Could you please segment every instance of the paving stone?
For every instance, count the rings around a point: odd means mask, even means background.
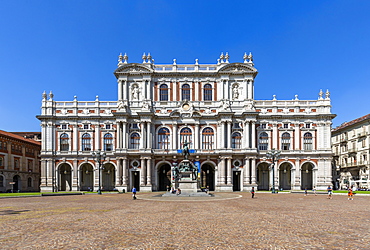
[[[257,193],[255,199],[251,199],[250,193],[240,193],[215,193],[215,197],[159,197],[157,193],[138,193],[138,200],[132,200],[131,194],[114,194],[71,196],[32,197],[19,199],[13,198],[1,199],[0,208],[0,249],[370,249],[370,196],[356,196],[353,201],[348,201],[346,196],[334,196],[332,200],[326,199],[326,195],[281,194]]]

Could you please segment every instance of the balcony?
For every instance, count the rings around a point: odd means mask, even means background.
[[[359,137],[365,137],[369,134],[368,133],[367,131],[363,131],[359,133],[356,135]]]

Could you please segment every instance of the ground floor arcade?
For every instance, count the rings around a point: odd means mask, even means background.
[[[180,161],[170,157],[153,158],[149,157],[132,157],[125,156],[107,160],[102,162],[99,169],[99,164],[92,160],[78,161],[78,159],[58,161],[50,159],[42,161],[42,168],[41,191],[86,191],[90,190],[97,191],[100,185],[102,190],[121,190],[130,191],[134,186],[140,191],[163,191],[173,184],[172,164]],[[269,190],[273,188],[281,190],[291,190],[312,189],[315,185],[316,189],[324,189],[331,184],[331,176],[326,175],[331,172],[331,165],[309,160],[301,161],[281,160],[273,166],[270,161],[253,157],[241,159],[225,156],[214,158],[196,158],[192,160],[198,168],[198,188],[207,187],[212,191],[247,191],[254,187],[258,190]]]

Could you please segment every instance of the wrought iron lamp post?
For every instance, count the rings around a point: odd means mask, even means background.
[[[272,160],[271,167],[273,176],[272,179],[272,193],[276,193],[275,188],[275,170],[274,172],[275,165],[275,161],[279,159],[281,152],[281,151],[273,149],[266,153],[267,158],[271,159]]]
[[[96,159],[94,159],[98,164],[98,177],[99,181],[98,194],[101,194],[101,166],[102,160],[104,160],[106,156],[106,154],[105,152],[101,152],[100,148],[98,151],[94,152],[92,152],[92,156]]]

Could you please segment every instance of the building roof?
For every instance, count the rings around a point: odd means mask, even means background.
[[[21,136],[8,132],[1,130],[0,131],[0,135],[3,135],[7,137],[23,141],[24,142],[30,143],[36,145],[40,146],[41,144],[41,142],[40,141],[36,141],[31,139],[27,139]]]
[[[337,127],[333,129],[333,132],[335,132],[346,127],[348,127],[352,125],[356,124],[365,120],[370,119],[370,114],[368,114],[364,116],[353,120],[349,122],[346,122]]]

